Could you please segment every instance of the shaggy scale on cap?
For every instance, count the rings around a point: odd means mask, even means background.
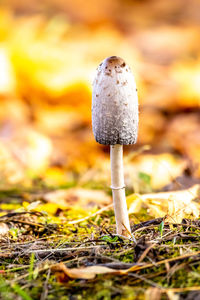
[[[95,138],[98,143],[106,145],[111,145],[120,144],[122,145],[135,144],[137,139],[138,125],[138,102],[137,91],[134,77],[129,67],[128,67],[123,59],[115,56],[108,57],[98,67],[96,76],[93,83],[92,104],[92,125]]]

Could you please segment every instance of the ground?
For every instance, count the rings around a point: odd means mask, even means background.
[[[198,220],[183,219],[180,224],[167,223],[166,218],[150,218],[145,208],[139,213],[130,215],[132,232],[137,242],[115,234],[115,221],[112,207],[108,206],[101,210],[96,209],[82,220],[77,218],[77,210],[72,208],[67,210],[58,209],[51,215],[44,211],[39,211],[37,201],[28,206],[24,204],[24,209],[21,205],[24,195],[18,191],[13,191],[8,194],[4,193],[4,200],[7,196],[10,202],[6,204],[8,213],[0,218],[2,227],[8,226],[9,230],[8,234],[1,237],[1,276],[0,285],[1,299],[37,299],[183,299],[198,299],[200,287],[199,265],[200,245],[200,224]],[[13,212],[13,207],[21,207],[21,212],[18,208]]]

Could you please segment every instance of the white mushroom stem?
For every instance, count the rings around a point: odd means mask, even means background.
[[[117,234],[131,237],[130,236],[131,231],[129,222],[127,206],[125,192],[124,176],[123,163],[123,145],[115,144],[117,145],[111,145],[110,147],[111,165],[111,186],[112,190],[114,207],[116,222],[117,230]]]

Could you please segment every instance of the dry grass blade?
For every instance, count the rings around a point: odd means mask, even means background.
[[[137,264],[138,262],[138,264],[142,262],[148,253],[156,244],[154,244],[156,243],[152,244],[147,248],[145,250],[142,254],[138,260]]]
[[[164,264],[168,262],[173,262],[179,260],[185,259],[186,258],[198,256],[200,253],[200,251],[198,251],[196,252],[188,253],[180,256],[174,257],[167,259],[162,260],[157,262],[154,264],[147,264],[142,266],[138,266],[136,265],[127,270],[126,272],[130,272],[144,269],[146,268],[155,267],[155,265],[160,265]]]
[[[181,293],[191,291],[200,291],[200,286],[194,286],[190,287],[176,288],[174,288],[165,289],[161,292],[171,291],[177,293]]]

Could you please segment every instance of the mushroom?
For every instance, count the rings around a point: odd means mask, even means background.
[[[137,91],[134,77],[130,69],[122,58],[116,56],[112,56],[105,59],[99,66],[93,83],[92,102],[92,124],[94,136],[97,142],[104,145],[110,145],[111,167],[111,185],[117,229],[117,234],[129,237],[131,236],[131,232],[127,208],[125,193],[124,175],[123,168],[123,145],[135,144],[137,139],[138,125],[138,104]]]

